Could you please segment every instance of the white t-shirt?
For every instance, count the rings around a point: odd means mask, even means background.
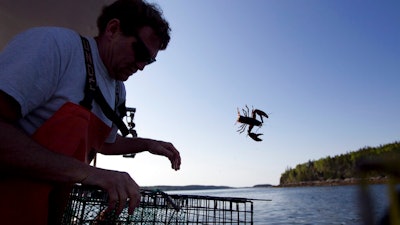
[[[30,29],[16,36],[6,47],[0,55],[0,90],[2,90],[18,101],[21,107],[22,118],[19,122],[20,126],[29,134],[32,134],[66,102],[72,102],[78,104],[84,97],[84,91],[86,80],[86,70],[82,42],[79,34],[72,30],[56,27],[40,27]],[[115,87],[119,84],[119,103],[125,102],[125,88],[123,82],[112,79],[109,75],[105,66],[101,60],[95,39],[86,37],[90,43],[97,83],[108,104],[114,109],[115,107]],[[113,142],[116,136],[117,128],[103,113],[97,103],[93,101],[92,107],[92,112],[98,116],[104,123],[114,128],[106,142]]]

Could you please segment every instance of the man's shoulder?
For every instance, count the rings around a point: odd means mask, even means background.
[[[77,32],[71,29],[62,27],[32,27],[34,28],[30,28],[21,34],[22,35],[27,35],[33,38],[37,37],[38,38],[53,38],[56,40],[61,40],[73,38],[77,38],[79,35]]]
[[[62,52],[65,57],[71,54],[80,54],[81,48],[81,42],[79,33],[71,29],[66,28],[62,27],[33,27],[25,32],[25,40],[28,35],[28,40],[32,40],[33,43],[41,43],[44,52],[47,49],[52,52],[56,49],[60,52]]]
[[[11,53],[17,49],[21,49],[21,51],[35,51],[39,49],[42,51],[49,51],[55,48],[60,48],[63,50],[67,50],[76,43],[75,45],[80,43],[79,33],[71,29],[66,28],[62,27],[52,27],[49,26],[45,27],[33,27],[23,31],[14,36],[10,41],[5,48],[9,48]]]
[[[71,29],[63,27],[49,26],[42,26],[38,27],[33,27],[26,30],[25,32],[32,33],[39,33],[56,34],[67,34],[72,33],[77,34],[77,32]]]

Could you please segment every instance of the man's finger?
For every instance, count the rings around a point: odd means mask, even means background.
[[[141,198],[140,194],[135,198],[133,198],[129,200],[129,205],[128,212],[131,216],[133,213],[135,208],[139,206],[140,202],[140,198]]]

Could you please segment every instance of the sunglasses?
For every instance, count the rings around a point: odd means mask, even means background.
[[[156,61],[156,59],[155,58],[151,56],[150,52],[146,45],[145,45],[143,41],[139,36],[135,34],[134,37],[135,37],[137,41],[132,44],[132,47],[134,51],[136,60],[139,62],[143,62],[147,64],[145,65],[148,65]]]

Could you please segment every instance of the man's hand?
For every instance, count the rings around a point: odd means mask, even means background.
[[[171,168],[175,170],[179,170],[180,168],[181,163],[181,159],[180,155],[178,151],[171,143],[167,142],[152,140],[148,147],[148,151],[153,154],[167,157],[171,162]]]
[[[129,200],[128,214],[133,214],[135,208],[139,206],[141,196],[139,187],[136,183],[130,176],[128,173],[108,170],[97,168],[92,167],[86,176],[81,183],[87,185],[92,185],[97,186],[108,192],[109,198],[109,205],[107,211],[111,211],[115,209],[116,215],[119,215],[125,207],[127,200]]]

